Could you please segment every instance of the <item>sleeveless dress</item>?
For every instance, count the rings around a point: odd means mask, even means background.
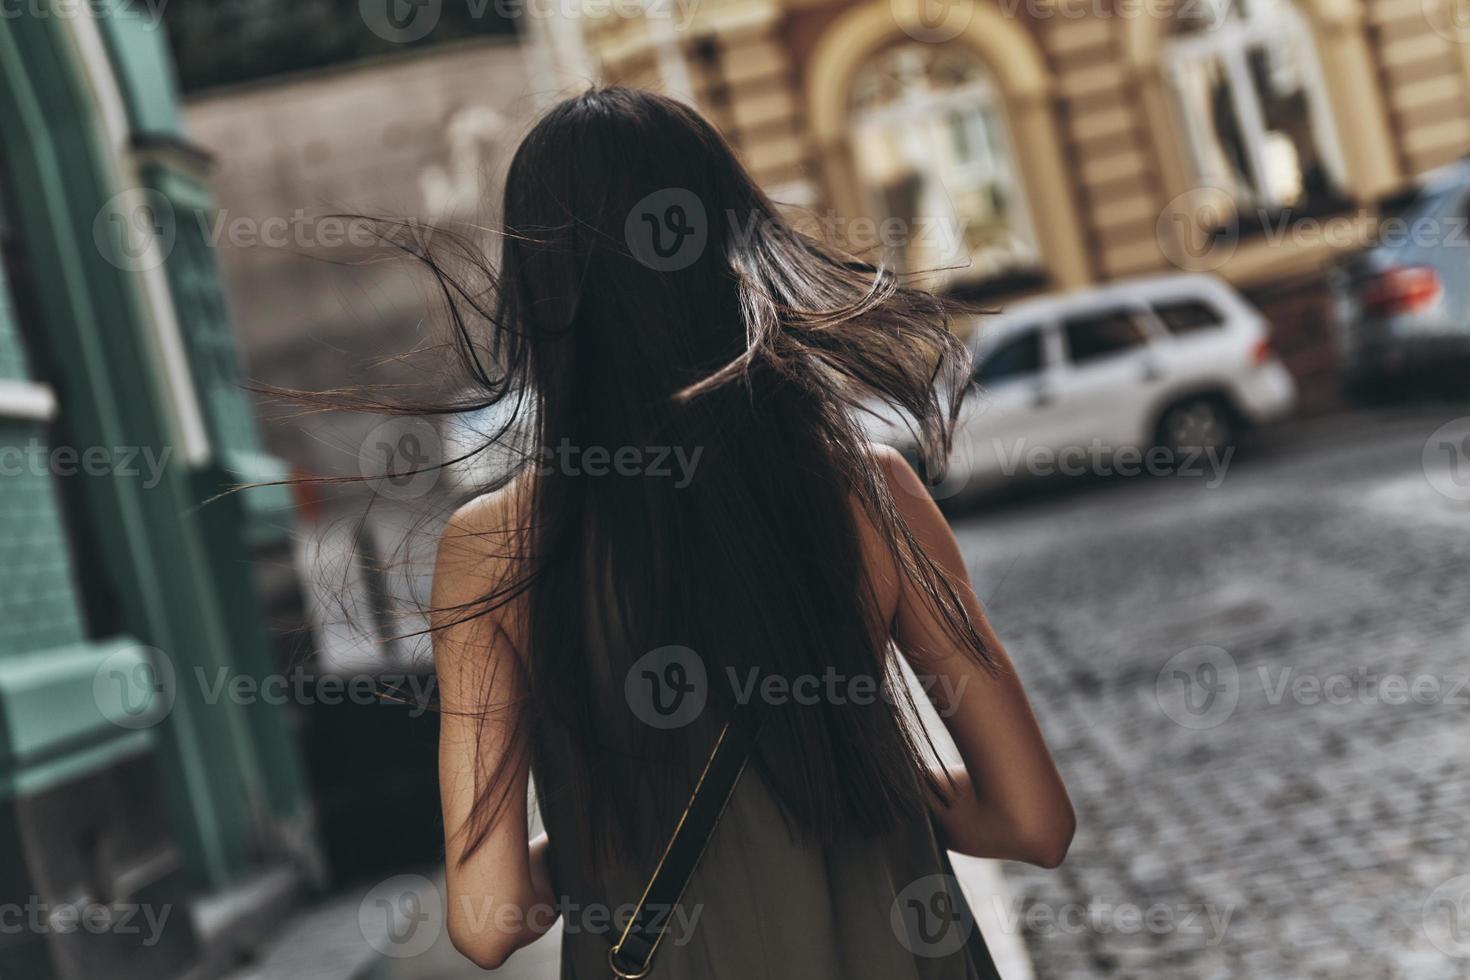
[[[999,980],[993,964],[929,821],[920,821],[880,837],[856,838],[823,847],[804,844],[790,836],[771,790],[752,767],[741,779],[656,954],[650,980]],[[606,956],[653,869],[652,865],[593,875],[575,853],[582,816],[551,798],[540,802],[549,837],[551,874],[556,893],[565,900],[561,977],[565,980],[607,980],[612,976]]]

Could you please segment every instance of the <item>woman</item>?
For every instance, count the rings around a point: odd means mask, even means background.
[[[504,482],[459,509],[443,534],[434,583],[434,643],[443,711],[440,758],[451,940],[473,962],[492,969],[564,916],[563,977],[609,977],[609,953],[654,871],[719,736],[743,704],[760,706],[747,766],[667,922],[650,977],[955,978],[993,975],[949,872],[944,850],[1056,866],[1073,836],[1074,814],[1017,679],[971,588],[957,543],[912,470],[895,454],[868,446],[856,421],[858,406],[882,398],[913,418],[931,466],[945,456],[967,365],[942,301],[794,232],[752,182],[718,134],[685,105],[648,93],[608,87],[559,103],[523,141],[509,169],[504,207],[505,242],[493,289],[464,285],[435,260],[466,358],[488,405],[515,406],[522,420],[487,443],[537,446]],[[899,662],[911,664],[954,738],[964,764],[946,772],[914,712]],[[526,798],[532,774],[548,834],[529,839]]]

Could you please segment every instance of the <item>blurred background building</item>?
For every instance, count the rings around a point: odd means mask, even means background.
[[[310,391],[352,386],[442,385],[445,379],[403,356],[432,342],[426,320],[437,305],[415,268],[378,242],[371,225],[343,215],[490,227],[501,173],[539,103],[512,23],[485,6],[483,17],[445,7],[433,33],[399,44],[392,29],[362,17],[354,5],[279,3],[195,4],[169,8],[167,22],[179,59],[189,136],[210,155],[212,184],[220,204],[213,227],[248,377],[275,386]],[[390,493],[379,482],[300,490],[295,555],[305,577],[312,669],[317,674],[433,678],[421,630],[438,517],[446,513],[451,487],[434,472]],[[433,718],[389,706],[315,704],[302,713],[304,744],[328,870],[338,884],[383,868],[430,864],[440,852]],[[393,459],[375,458],[377,447],[403,444],[418,463],[438,463],[438,430],[340,410],[306,414],[288,402],[262,402],[265,444],[303,477],[356,477]]]
[[[0,974],[13,978],[215,975],[252,949],[307,892],[387,864],[430,862],[438,850],[431,719],[409,726],[405,711],[363,715],[361,702],[226,696],[218,685],[347,670],[337,652],[380,673],[395,664],[383,608],[364,608],[361,622],[339,622],[326,567],[368,551],[388,516],[343,532],[334,519],[363,507],[268,486],[218,497],[234,485],[358,470],[357,452],[372,425],[347,416],[266,428],[263,445],[246,379],[311,389],[352,381],[391,384],[399,375],[374,359],[417,345],[426,298],[410,280],[354,267],[373,247],[345,256],[320,215],[350,206],[390,215],[477,217],[488,190],[482,172],[512,141],[527,82],[507,21],[476,18],[405,51],[352,9],[316,4],[179,4],[167,8],[146,5],[41,5],[0,19],[0,245],[0,411],[5,469],[0,484],[0,793],[4,793],[0,896],[44,919],[58,909],[164,908],[162,932],[40,928],[0,933]],[[374,566],[346,571],[373,598],[394,586],[362,581]]]
[[[1323,274],[1338,252],[1360,245],[1361,235],[1288,234],[1310,218],[1372,221],[1360,213],[1416,177],[1461,156],[1470,145],[1470,49],[1449,5],[1433,0],[1204,0],[1197,2],[1106,0],[869,0],[858,2],[735,0],[653,0],[639,17],[611,15],[607,4],[571,5],[577,45],[551,43],[566,27],[539,36],[568,80],[585,75],[682,92],[721,126],[773,197],[843,218],[935,222],[956,236],[914,235],[888,257],[909,271],[949,267],[940,282],[956,294],[995,300],[1178,268],[1219,273],[1257,301],[1277,325],[1276,344],[1318,408],[1335,395],[1335,355]]]
[[[300,616],[299,588],[288,572],[291,501],[279,488],[202,504],[233,484],[278,479],[286,470],[259,445],[213,252],[194,219],[213,210],[204,155],[187,141],[164,36],[146,16],[46,4],[0,17],[0,451],[0,827],[0,887],[8,918],[0,940],[0,973],[10,977],[165,977],[205,967],[220,938],[248,940],[254,922],[317,874],[310,804],[289,716],[276,704],[213,697],[196,678],[262,678],[281,669],[267,616],[288,629]],[[172,910],[154,930],[92,930],[66,918],[89,910],[105,916],[125,906]],[[13,928],[18,913],[32,928]]]

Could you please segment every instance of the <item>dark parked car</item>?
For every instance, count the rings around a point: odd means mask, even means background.
[[[1470,158],[1431,173],[1404,194],[1381,204],[1377,236],[1372,246],[1349,257],[1330,271],[1329,278],[1341,333],[1344,376],[1350,395],[1367,396],[1392,388],[1398,383],[1448,371],[1462,373],[1470,363]]]

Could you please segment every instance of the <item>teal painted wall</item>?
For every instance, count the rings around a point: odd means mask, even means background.
[[[211,254],[189,244],[172,250],[165,268],[215,453],[201,465],[185,464],[176,441],[173,410],[157,355],[156,322],[138,271],[128,266],[121,228],[105,219],[117,193],[149,182],[186,185],[188,175],[124,165],[120,173],[106,152],[72,30],[76,19],[45,6],[0,21],[0,171],[8,183],[16,236],[25,251],[37,316],[27,335],[40,338],[67,439],[79,447],[127,447],[168,461],[156,486],[116,472],[71,476],[94,560],[78,569],[48,476],[0,479],[0,596],[26,598],[25,614],[0,626],[0,793],[34,792],[48,779],[73,778],[116,757],[156,746],[188,871],[199,885],[222,885],[268,860],[286,858],[281,841],[299,839],[310,809],[284,712],[279,706],[212,698],[196,677],[259,676],[273,670],[248,569],[262,513],[284,534],[288,503],[251,507],[237,497],[201,510],[200,504],[247,469],[269,473],[275,463],[259,454]],[[99,21],[136,137],[178,137],[178,111],[160,33],[128,18]],[[166,661],[176,682],[160,693],[168,710],[142,731],[108,723],[78,678],[104,677],[105,664],[132,678],[149,657]],[[88,636],[75,589],[78,576],[105,583],[117,606],[107,636]],[[29,371],[13,334],[0,323],[0,377]],[[32,438],[42,423],[0,420],[0,446]],[[180,206],[210,207],[206,190],[197,184]],[[25,709],[41,702],[76,708],[40,716]]]

